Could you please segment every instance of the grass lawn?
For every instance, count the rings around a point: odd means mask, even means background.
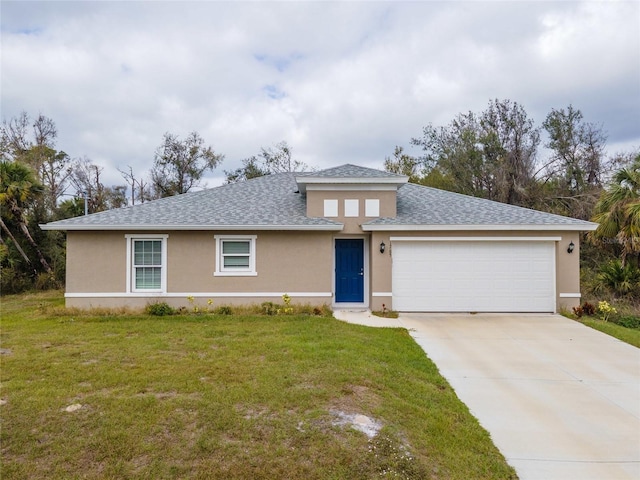
[[[123,315],[97,316],[63,313],[61,293],[50,293],[2,297],[1,349],[1,479],[93,479],[116,478],[143,479],[183,478],[222,479],[354,479],[384,478],[447,479],[513,479],[517,476],[429,359],[404,330],[360,327],[321,316],[242,316],[190,315],[166,317]],[[340,421],[345,415],[365,414],[383,427],[373,439]]]
[[[590,327],[614,337],[622,341],[640,348],[640,330],[631,328],[627,328],[610,322],[605,322],[602,320],[592,317],[582,317],[576,321],[578,321]]]

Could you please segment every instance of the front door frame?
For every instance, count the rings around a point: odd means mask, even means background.
[[[333,266],[332,273],[332,282],[333,302],[332,306],[336,308],[369,308],[369,295],[370,281],[369,277],[370,239],[369,235],[346,235],[344,236],[337,236],[333,238],[332,247]],[[336,240],[347,240],[350,239],[361,239],[363,242],[363,302],[336,302]]]

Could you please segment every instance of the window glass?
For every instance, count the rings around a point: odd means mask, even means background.
[[[133,258],[134,280],[135,289],[146,290],[158,290],[162,288],[162,240],[133,240]]]
[[[223,241],[223,254],[227,255],[228,254],[243,254],[248,255],[250,252],[250,241]]]
[[[250,241],[224,240],[222,242],[223,268],[227,269],[249,269],[250,265]]]

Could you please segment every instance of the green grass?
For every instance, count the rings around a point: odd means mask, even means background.
[[[475,419],[404,329],[371,329],[341,322],[332,318],[309,316],[242,316],[190,315],[163,317],[132,315],[65,313],[60,293],[2,297],[1,413],[2,479],[95,479],[114,478],[147,479],[183,478],[222,479],[367,479],[371,478],[458,479],[504,479],[517,477]],[[367,415],[384,425],[373,440],[348,426],[336,425],[336,411]],[[64,410],[75,403],[83,407],[70,413]]]
[[[590,327],[614,337],[622,341],[637,347],[640,348],[640,330],[626,327],[610,322],[603,321],[594,317],[583,317],[577,320]]]

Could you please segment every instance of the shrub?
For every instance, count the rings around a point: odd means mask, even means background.
[[[220,306],[219,308],[215,310],[215,313],[221,315],[232,315],[232,311],[231,307],[227,306]]]
[[[610,290],[617,295],[623,296],[631,294],[638,289],[640,282],[640,269],[630,264],[623,266],[620,260],[616,259],[604,264],[601,268],[597,278],[599,283]]]
[[[34,288],[41,291],[56,289],[60,288],[54,273],[50,273],[42,272],[36,278]]]
[[[615,323],[619,325],[627,328],[636,329],[640,329],[640,316],[627,315],[629,316],[622,316],[615,320]]]
[[[575,315],[579,318],[580,318],[583,316],[584,312],[583,307],[579,306],[575,307],[572,308],[574,314]]]
[[[272,302],[267,301],[262,303],[261,306],[263,310],[263,312],[267,315],[276,315],[280,312],[281,308],[279,305],[275,304]]]
[[[588,302],[584,302],[584,303],[581,308],[582,308],[583,313],[588,316],[592,316],[595,315],[596,311],[596,307],[592,304]]]
[[[149,315],[157,316],[161,316],[172,315],[175,313],[175,309],[173,308],[165,302],[160,302],[158,303],[148,304],[145,310]]]

